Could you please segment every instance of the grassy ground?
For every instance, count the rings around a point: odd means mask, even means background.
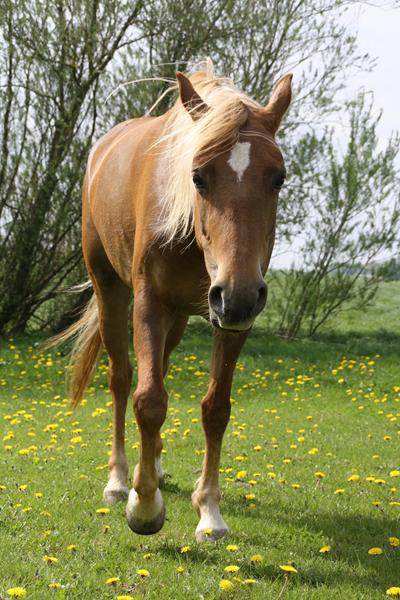
[[[32,339],[0,340],[0,414],[4,449],[0,463],[0,599],[7,598],[8,588],[23,587],[28,599],[114,599],[120,597],[176,599],[250,598],[269,599],[383,599],[389,587],[400,586],[400,430],[400,337],[395,299],[388,289],[382,289],[377,307],[356,321],[342,320],[334,332],[327,333],[318,340],[289,343],[266,335],[261,327],[256,328],[241,357],[232,394],[232,416],[225,440],[221,476],[223,493],[222,512],[231,529],[231,539],[212,545],[199,545],[193,540],[197,519],[190,506],[190,494],[201,465],[203,443],[198,402],[205,390],[209,365],[210,330],[197,321],[191,324],[179,349],[175,352],[167,382],[170,393],[169,414],[163,430],[165,439],[164,465],[169,475],[164,493],[168,519],[162,531],[154,537],[137,537],[126,526],[122,504],[101,515],[102,490],[107,478],[107,461],[110,443],[110,397],[106,389],[106,369],[104,360],[83,406],[72,414],[63,388],[65,357],[58,353],[41,355]],[[138,437],[131,410],[128,423],[128,454],[133,467],[138,453]],[[220,591],[220,580],[228,580],[234,585],[230,591]],[[285,573],[279,565],[293,566],[297,572]],[[224,571],[228,565],[240,567],[236,574]],[[147,569],[149,577],[137,575],[139,569]],[[370,548],[380,548],[381,554],[369,554]],[[117,577],[115,584],[105,582]]]

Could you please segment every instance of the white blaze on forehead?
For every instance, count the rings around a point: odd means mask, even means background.
[[[228,163],[232,169],[237,175],[239,181],[241,181],[243,175],[250,163],[250,149],[251,145],[250,142],[237,142],[233,148],[232,148],[230,157]]]

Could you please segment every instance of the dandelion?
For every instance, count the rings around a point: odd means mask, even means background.
[[[116,599],[117,600],[134,600],[133,596],[127,595],[118,595]]]
[[[331,546],[329,545],[325,545],[321,547],[319,551],[320,553],[325,554],[329,552],[330,552],[331,548]]]
[[[291,565],[287,565],[285,564],[283,565],[279,565],[279,568],[283,571],[289,573],[298,573],[297,569]]]
[[[101,508],[96,509],[96,513],[102,515],[104,515],[110,513],[110,509],[105,507],[101,507]]]
[[[6,592],[10,597],[15,598],[21,598],[26,596],[26,592],[25,588],[21,587],[16,587],[12,588],[9,588]]]
[[[334,493],[334,494],[339,495],[341,495],[345,493],[345,489],[341,488],[337,489],[336,489]]]
[[[394,587],[390,587],[390,588],[386,590],[386,594],[392,596],[400,596],[400,587],[396,587],[396,586]]]
[[[257,583],[257,581],[253,579],[247,579],[243,580],[243,583],[247,585],[253,585]]]
[[[255,554],[250,557],[251,562],[257,563],[258,562],[262,562],[264,557],[260,554]]]
[[[182,554],[190,552],[191,548],[190,546],[183,546],[182,548],[181,546],[180,553]]]
[[[110,585],[114,586],[121,581],[119,577],[111,577],[107,579],[105,583],[107,584],[105,585]]]
[[[236,565],[229,565],[224,568],[225,573],[226,572],[231,573],[235,573],[239,571],[240,567]]]
[[[396,537],[389,537],[388,539],[389,543],[392,547],[396,547],[400,546],[400,539]]]
[[[325,477],[326,476],[324,472],[320,471],[316,471],[314,475],[319,479],[321,479]]]
[[[384,552],[383,551],[380,547],[373,547],[368,550],[368,554],[373,555],[380,555]]]
[[[389,472],[390,477],[399,477],[400,475],[400,470],[392,470],[391,472],[390,470],[390,474]]]
[[[226,546],[226,549],[231,552],[234,552],[238,550],[238,546],[234,544],[230,544]]]
[[[55,556],[44,555],[42,558],[43,561],[49,564],[53,564],[58,562],[58,558],[54,557]]]
[[[360,480],[360,476],[357,474],[352,474],[348,479],[347,481],[350,482],[355,482]]]
[[[227,592],[233,590],[234,586],[234,585],[231,581],[223,579],[219,581],[219,588],[223,591]]]
[[[143,578],[149,577],[150,575],[149,571],[145,569],[139,569],[136,571],[137,575],[138,575]]]
[[[184,572],[184,567],[180,565],[176,567],[176,571],[179,575],[180,574]]]
[[[75,552],[77,550],[77,546],[73,544],[71,544],[67,546],[67,550],[71,552]]]
[[[51,589],[57,589],[61,588],[61,584],[57,582],[51,582],[53,583],[49,583],[48,586]]]

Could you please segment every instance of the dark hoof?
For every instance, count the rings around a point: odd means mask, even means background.
[[[145,521],[138,519],[131,515],[127,516],[128,525],[133,532],[140,535],[151,535],[155,534],[160,531],[163,526],[165,520],[165,516],[166,512],[164,506],[161,512],[155,519],[149,521]]]

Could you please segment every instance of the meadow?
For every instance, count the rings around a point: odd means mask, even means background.
[[[0,339],[0,409],[3,446],[0,464],[0,598],[127,600],[133,598],[186,599],[240,598],[245,599],[376,599],[400,595],[400,325],[400,286],[396,283],[382,285],[375,305],[362,314],[348,312],[315,340],[296,340],[290,343],[266,333],[267,312],[248,341],[238,363],[232,395],[232,414],[225,438],[221,469],[222,513],[231,530],[230,537],[215,544],[197,544],[193,537],[198,518],[191,508],[190,495],[201,466],[203,443],[199,402],[207,387],[211,336],[208,325],[194,319],[173,356],[167,380],[170,395],[168,416],[163,429],[164,445],[163,462],[167,475],[164,493],[168,518],[162,531],[153,537],[138,537],[127,528],[123,504],[108,509],[102,499],[111,435],[111,404],[106,379],[106,360],[104,356],[81,408],[71,411],[64,384],[68,348],[40,353],[38,337]],[[127,449],[131,470],[138,457],[138,434],[130,406],[127,427]]]

